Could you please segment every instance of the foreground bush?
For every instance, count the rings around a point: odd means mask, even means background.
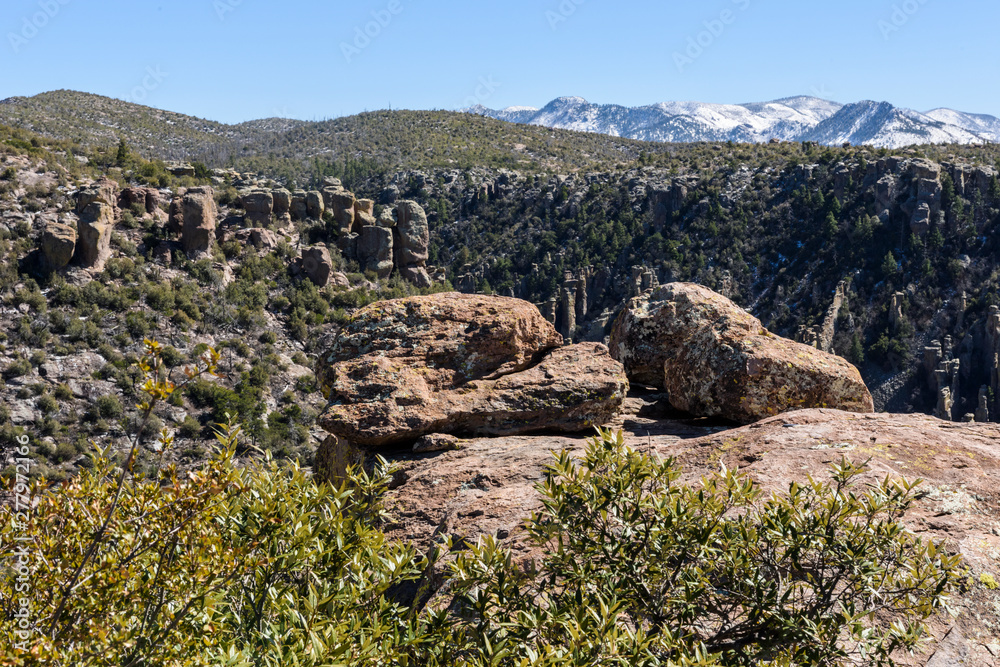
[[[791,485],[787,496],[768,497],[747,477],[725,468],[695,487],[678,483],[680,472],[673,461],[660,461],[625,447],[622,436],[604,432],[590,442],[580,463],[562,453],[541,488],[544,508],[526,523],[530,539],[546,553],[537,569],[524,572],[512,566],[510,554],[489,538],[456,560],[453,586],[465,600],[469,621],[462,628],[479,653],[476,664],[533,664],[537,655],[565,656],[568,664],[662,664],[665,659],[687,664],[758,665],[889,665],[893,652],[915,649],[925,634],[924,621],[940,609],[961,575],[960,559],[907,533],[899,520],[913,502],[915,484],[887,479],[868,489],[857,483],[863,468],[845,461],[833,468],[832,481]]]
[[[39,493],[39,502],[27,518],[4,511],[0,525],[0,554],[6,567],[0,587],[0,664],[70,666],[361,664],[407,650],[407,611],[385,599],[389,586],[418,577],[421,563],[409,547],[389,544],[375,525],[381,517],[380,501],[388,478],[383,474],[353,474],[350,487],[317,486],[301,469],[280,467],[268,457],[246,467],[237,466],[234,458],[240,435],[237,427],[223,428],[214,457],[198,471],[183,473],[170,466],[150,480],[131,474],[135,451],[122,463],[108,450],[97,450],[91,467],[63,486]],[[160,376],[159,347],[152,343],[143,368],[147,376],[145,414],[177,388]],[[27,553],[31,569],[27,590],[15,590],[15,568],[21,548]],[[29,623],[22,633],[16,615],[22,597],[29,599]]]
[[[835,468],[832,481],[793,485],[786,496],[765,498],[753,481],[726,469],[694,486],[678,484],[679,468],[628,449],[620,436],[603,432],[591,441],[581,462],[559,454],[542,485],[543,509],[527,521],[527,536],[543,555],[535,565],[515,565],[509,552],[489,538],[457,555],[445,569],[449,584],[427,608],[409,608],[394,600],[422,598],[423,575],[431,565],[405,545],[389,543],[380,529],[387,470],[354,471],[340,488],[317,484],[297,466],[281,467],[267,457],[241,468],[234,459],[240,430],[226,426],[219,435],[216,455],[200,469],[184,473],[169,466],[150,479],[132,473],[138,439],[124,461],[102,449],[76,479],[56,489],[36,488],[38,504],[25,516],[3,511],[0,526],[0,664],[69,666],[296,665],[515,665],[519,667],[626,665],[891,664],[890,653],[916,646],[923,633],[922,622],[939,608],[959,575],[959,560],[905,533],[898,520],[913,501],[913,484],[886,480],[870,489],[858,485],[859,468],[845,461]],[[143,416],[177,389],[165,376],[158,345],[151,343],[141,369],[146,376]],[[22,548],[31,571],[26,589],[18,586],[17,569]],[[217,355],[209,351],[204,368],[187,373],[188,381],[213,370]],[[25,600],[30,611],[24,624],[18,616]]]

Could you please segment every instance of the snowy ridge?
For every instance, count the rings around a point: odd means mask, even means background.
[[[971,114],[940,108],[926,113],[896,107],[886,102],[865,101],[846,105],[814,97],[798,96],[768,102],[733,105],[692,102],[666,102],[640,107],[592,104],[580,97],[559,97],[541,109],[519,106],[494,111],[480,105],[464,111],[510,122],[597,133],[650,141],[668,142],[727,141],[762,143],[773,139],[789,141],[815,141],[830,145],[849,143],[894,148],[917,144],[957,143],[970,144],[1000,141],[1000,119],[986,115]]]

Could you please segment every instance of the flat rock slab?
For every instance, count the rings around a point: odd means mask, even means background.
[[[859,414],[821,409],[790,412],[747,427],[732,429],[706,419],[678,421],[650,419],[638,415],[649,411],[651,400],[633,396],[625,401],[625,414],[611,426],[623,429],[630,447],[676,458],[684,470],[682,481],[693,484],[724,465],[741,468],[770,491],[785,493],[790,482],[829,478],[829,466],[845,456],[858,463],[871,458],[870,469],[861,479],[875,483],[886,475],[923,479],[922,494],[904,520],[909,529],[924,539],[944,541],[950,550],[962,553],[970,567],[973,580],[970,589],[951,601],[959,616],[938,615],[930,625],[935,639],[921,655],[897,657],[902,665],[937,665],[950,656],[963,656],[963,665],[996,665],[1000,650],[1000,591],[990,591],[978,578],[988,573],[1000,580],[1000,424],[953,424],[922,415]],[[485,535],[495,535],[511,546],[519,559],[537,556],[522,539],[521,522],[541,506],[536,488],[557,450],[582,454],[587,436],[540,436],[465,439],[460,450],[420,455],[409,451],[386,455],[398,465],[397,486],[387,494],[391,520],[386,529],[391,538],[409,540],[426,551],[435,535],[444,533],[471,542]]]

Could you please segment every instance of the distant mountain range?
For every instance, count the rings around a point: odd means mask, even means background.
[[[827,145],[851,144],[893,148],[922,144],[978,144],[1000,141],[1000,120],[994,116],[965,113],[943,108],[923,113],[881,102],[865,101],[846,105],[813,97],[799,96],[769,102],[733,105],[692,102],[668,102],[639,107],[591,104],[581,97],[560,97],[541,109],[521,106],[495,110],[478,105],[464,111],[510,122],[597,133],[646,141],[669,142],[729,141],[761,144],[774,139],[788,141],[815,141]]]

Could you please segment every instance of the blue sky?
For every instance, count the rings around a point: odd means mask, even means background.
[[[0,9],[0,98],[66,88],[116,97],[223,122],[234,122],[277,115],[312,120],[383,108],[456,109],[477,101],[494,108],[518,104],[540,106],[561,95],[579,95],[593,102],[637,105],[670,100],[738,103],[809,94],[845,102],[873,99],[924,111],[943,105],[965,111],[1000,115],[1000,87],[998,81],[1000,5],[982,0],[658,0],[358,0],[351,2],[301,0],[4,0]]]

